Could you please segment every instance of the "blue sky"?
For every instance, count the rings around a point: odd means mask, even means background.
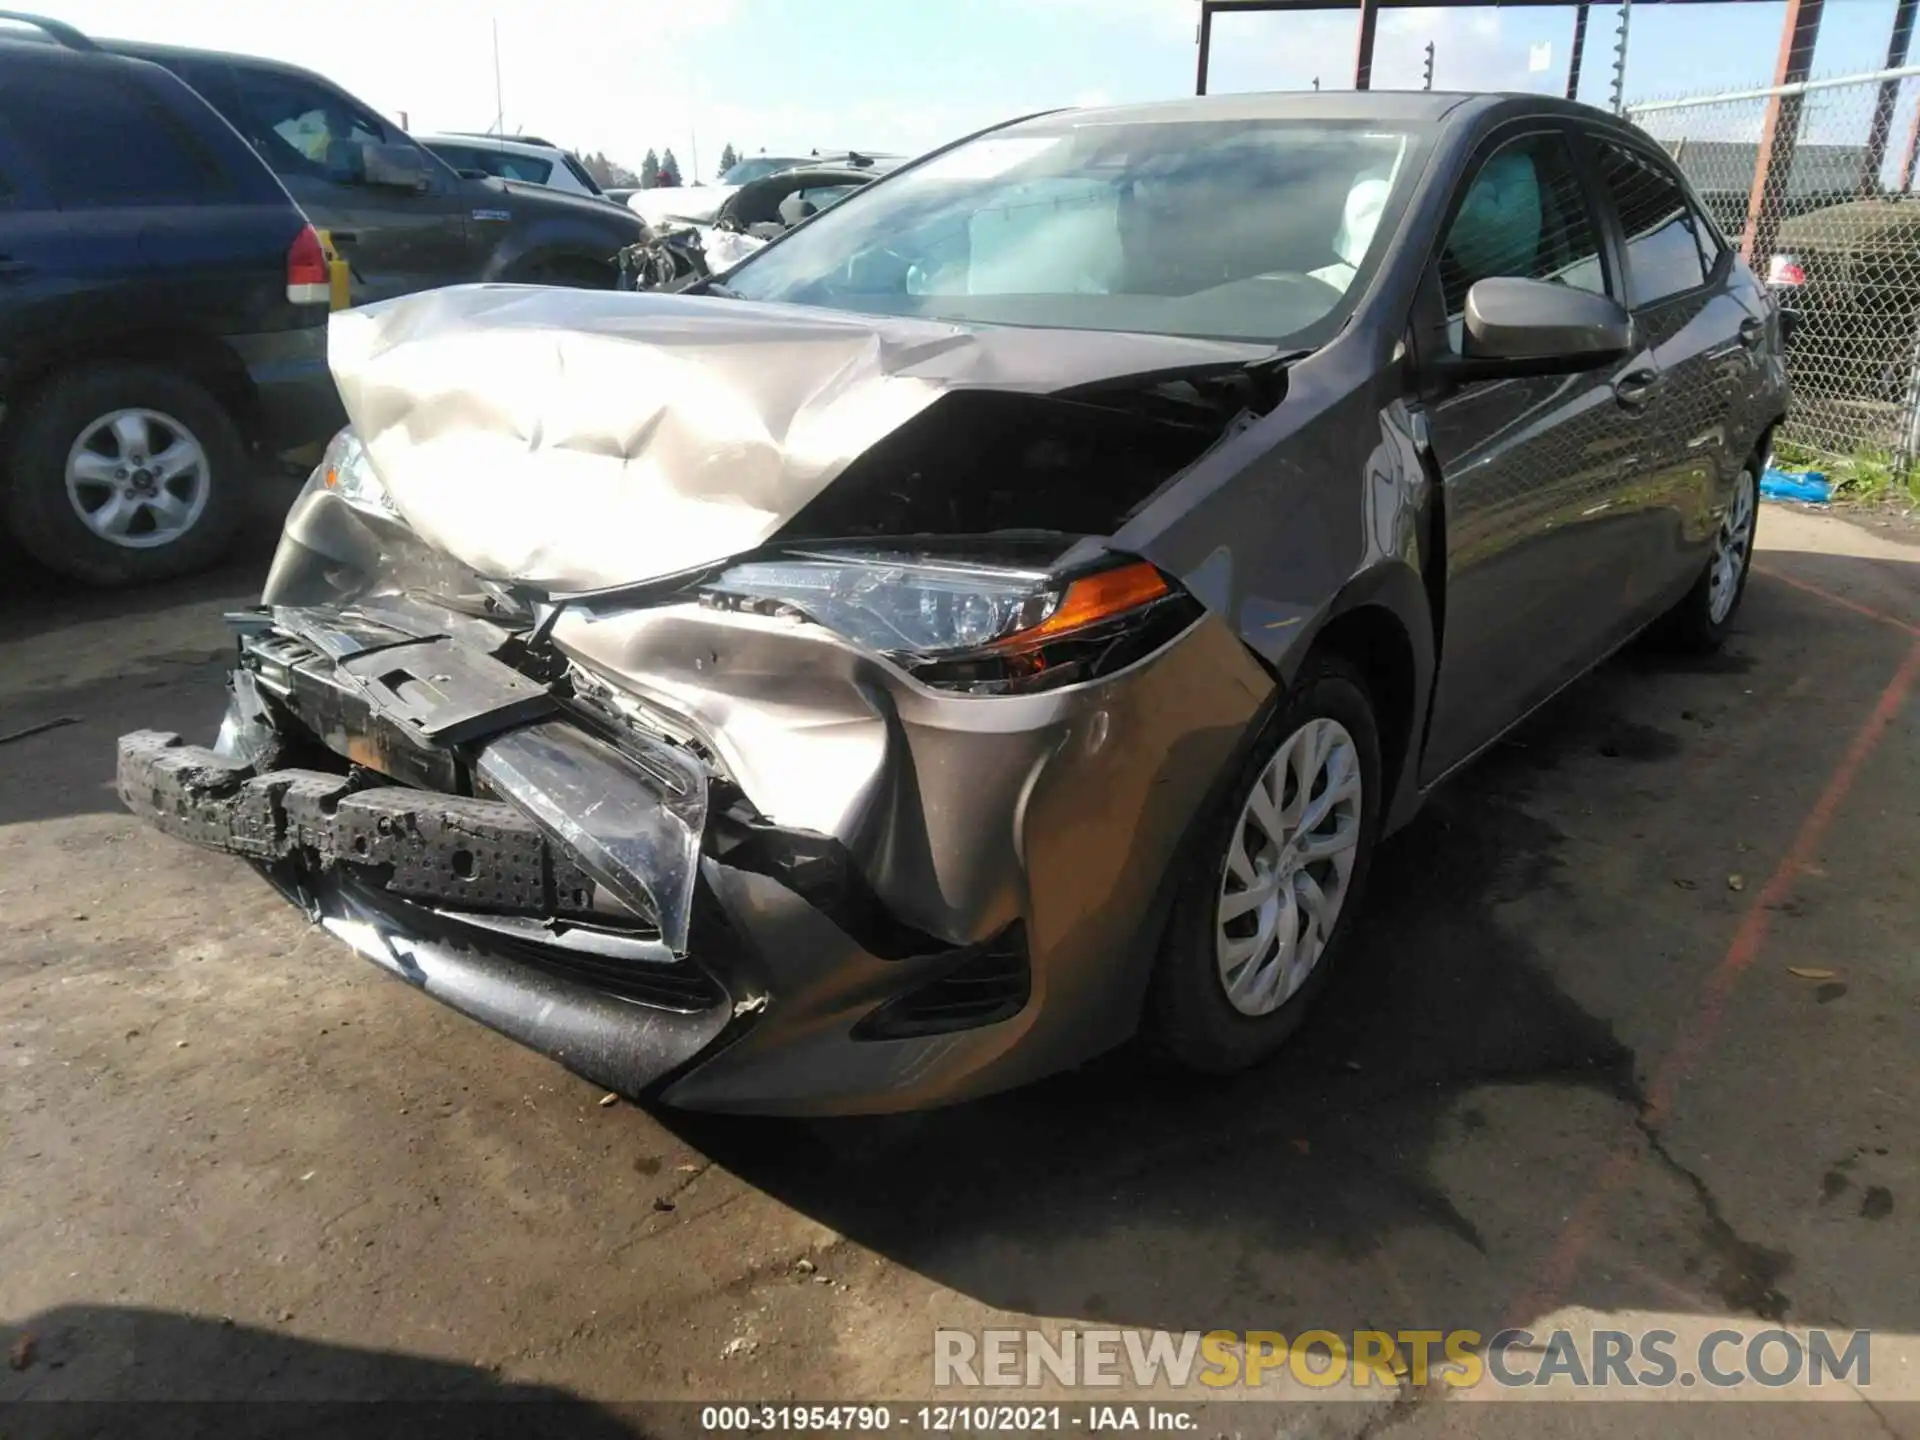
[[[95,33],[234,49],[287,58],[328,74],[374,106],[419,130],[487,127],[495,113],[490,18],[499,24],[507,124],[634,165],[649,146],[673,147],[685,167],[696,144],[706,173],[727,141],[744,151],[851,146],[914,151],[1017,113],[1064,104],[1149,100],[1191,93],[1197,0],[494,0],[335,0],[298,11],[222,0],[69,0],[48,10]],[[1558,89],[1563,82],[1574,8],[1515,9],[1454,5],[1385,13],[1376,46],[1376,86],[1417,86],[1425,43],[1436,44],[1439,88]],[[1765,83],[1773,71],[1785,1],[1634,7],[1627,88],[1630,99]],[[1317,74],[1328,89],[1350,84],[1355,23],[1351,13],[1304,16],[1227,16],[1216,23],[1213,90],[1304,89]],[[1830,0],[1814,68],[1828,75],[1880,66],[1895,0]],[[1606,102],[1617,7],[1594,5],[1581,98]],[[1529,72],[1530,46],[1551,44],[1551,69]]]

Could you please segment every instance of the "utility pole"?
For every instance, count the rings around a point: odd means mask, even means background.
[[[1628,49],[1631,0],[1621,0],[1616,40],[1611,99],[1613,112],[1617,115],[1623,112],[1624,105],[1624,86]]]
[[[1433,87],[1435,56],[1435,42],[1429,41],[1425,48],[1425,59],[1423,83],[1423,90],[1431,91]]]
[[[497,16],[492,22],[493,57],[495,77],[496,99],[496,116],[493,129],[495,134],[504,135],[504,108],[503,104]]]

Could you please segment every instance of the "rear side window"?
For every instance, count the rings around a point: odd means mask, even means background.
[[[13,67],[0,94],[0,109],[17,138],[45,173],[55,204],[64,209],[200,202],[233,194],[233,181],[211,149],[151,93],[144,79],[130,67],[62,64]]]
[[[1479,280],[1501,276],[1554,282],[1597,293],[1605,291],[1597,233],[1566,137],[1558,132],[1544,132],[1511,140],[1490,154],[1470,182],[1440,251],[1439,272],[1449,318],[1463,316],[1467,293]]]
[[[602,194],[601,188],[594,178],[576,158],[569,154],[562,154],[562,161],[569,173],[591,194]]]
[[[1603,181],[1619,215],[1626,240],[1627,260],[1635,307],[1654,304],[1704,285],[1708,269],[1702,238],[1697,232],[1693,210],[1679,184],[1654,162],[1610,141],[1598,141],[1598,150]]]

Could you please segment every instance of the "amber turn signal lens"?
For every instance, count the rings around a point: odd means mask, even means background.
[[[995,649],[1022,649],[1121,615],[1170,593],[1166,579],[1149,563],[1140,562],[1086,576],[1071,583],[1056,610],[1042,623],[997,641]]]

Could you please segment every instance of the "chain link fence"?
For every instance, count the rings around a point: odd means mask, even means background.
[[[1920,448],[1920,196],[1912,193],[1920,106],[1920,66],[1790,86],[1639,103],[1626,114],[1672,155],[1719,226],[1801,320],[1788,352],[1796,399],[1784,439],[1821,458],[1911,467]]]

